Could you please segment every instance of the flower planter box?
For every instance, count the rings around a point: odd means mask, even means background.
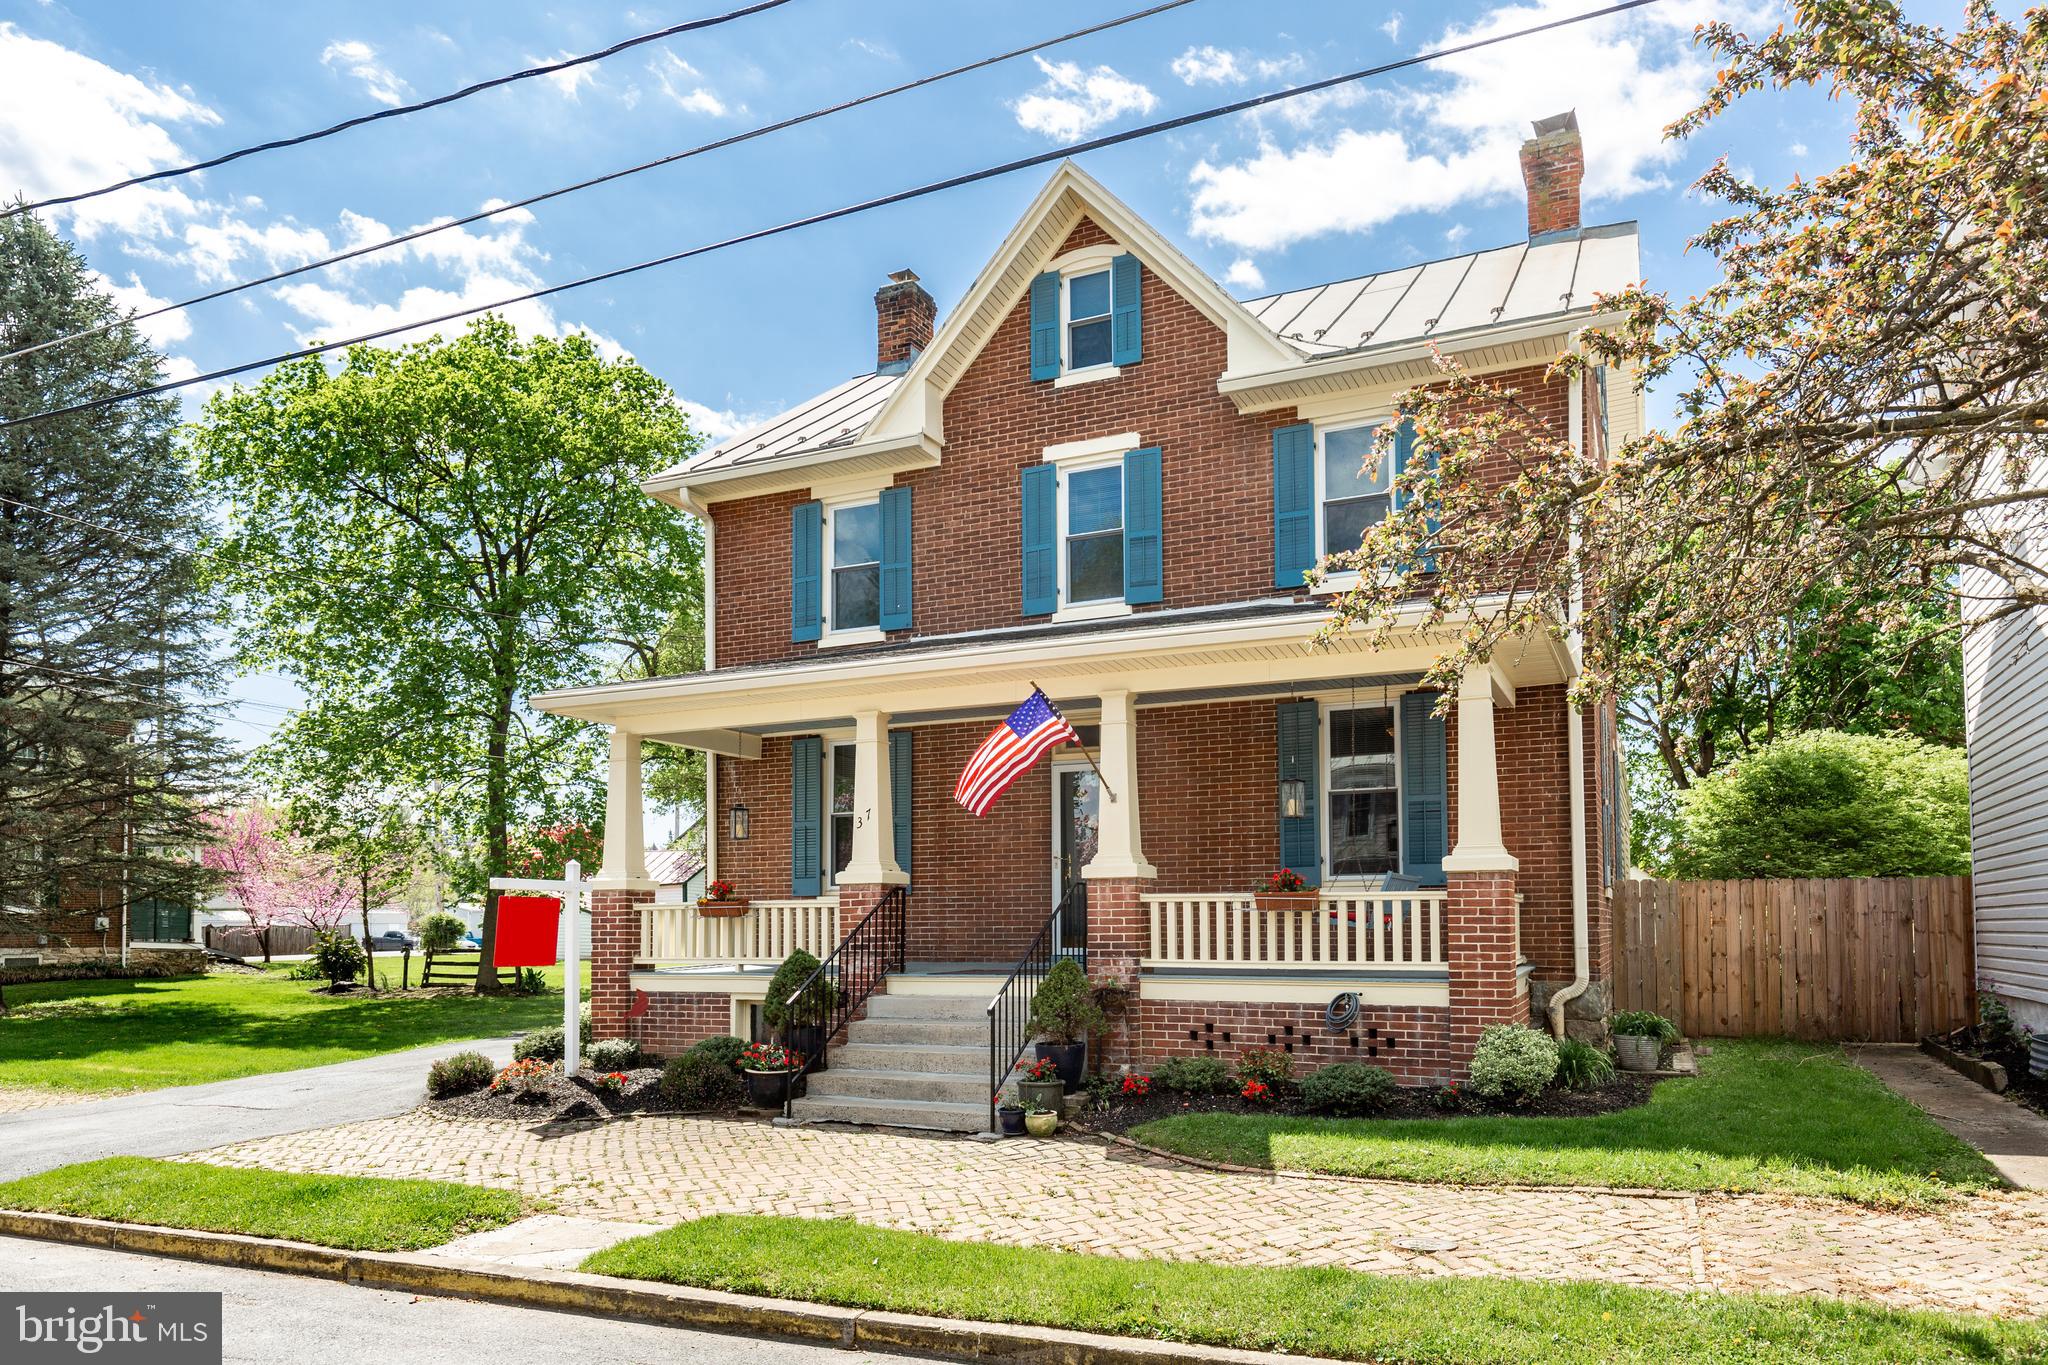
[[[1025,1116],[1025,1126],[1030,1135],[1036,1138],[1050,1137],[1057,1129],[1059,1122],[1059,1113],[1049,1111],[1035,1113],[1027,1112]]]
[[[759,1071],[750,1069],[744,1071],[749,1103],[752,1107],[762,1109],[778,1109],[784,1106],[788,1098],[793,1071]]]
[[[747,913],[750,907],[750,901],[745,898],[731,898],[723,900],[715,900],[700,898],[695,902],[700,916],[707,918],[737,918]]]
[[[1027,1109],[1040,1108],[1056,1112],[1061,1109],[1066,1086],[1063,1080],[1054,1079],[1042,1081],[1019,1080],[1016,1085],[1019,1100]]]
[[[1087,1043],[1083,1041],[1070,1044],[1058,1044],[1043,1042],[1035,1044],[1035,1057],[1051,1059],[1057,1068],[1061,1086],[1066,1094],[1079,1090],[1086,1068]]]
[[[999,1107],[997,1111],[1000,1135],[1007,1137],[1020,1136],[1025,1133],[1026,1112],[1023,1108],[1014,1106]]]
[[[1319,891],[1310,890],[1299,892],[1261,892],[1253,894],[1255,905],[1261,912],[1312,910],[1316,908],[1320,899]]]
[[[1662,1041],[1656,1037],[1631,1035],[1615,1035],[1614,1040],[1618,1062],[1622,1070],[1633,1072],[1648,1072],[1657,1070],[1662,1048]]]

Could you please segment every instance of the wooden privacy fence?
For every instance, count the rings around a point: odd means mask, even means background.
[[[253,927],[210,925],[204,929],[205,946],[214,950],[244,957],[260,957],[263,952],[263,934]],[[316,930],[304,925],[273,925],[270,930],[270,950],[273,955],[291,955],[310,952]]]
[[[1962,877],[1623,882],[1616,891],[1612,926],[1615,1009],[1648,1009],[1667,1016],[1692,1036],[1788,1035],[1806,1039],[1906,1042],[1975,1022],[1971,881]]]

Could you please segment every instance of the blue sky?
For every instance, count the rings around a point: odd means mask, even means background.
[[[1686,187],[1718,155],[1767,182],[1836,166],[1846,151],[1846,109],[1814,94],[1758,97],[1687,144],[1666,144],[1660,129],[1706,87],[1710,64],[1690,43],[1694,24],[1711,15],[1767,26],[1779,17],[1759,0],[1664,0],[1645,9],[1322,96],[1093,154],[1084,165],[1242,297],[1512,241],[1526,231],[1515,150],[1531,119],[1576,107],[1589,156],[1587,221],[1641,220],[1644,272],[1655,285],[1691,293],[1710,277],[1683,244],[1712,214]],[[592,272],[1105,132],[1495,31],[1596,8],[1598,0],[1370,5],[1324,0],[1198,0],[1178,11],[815,124],[152,324],[175,372],[192,373]],[[779,9],[439,109],[54,213],[53,220],[131,302],[172,298],[697,143],[1142,7],[1139,1],[1015,5],[969,0],[798,0]],[[60,193],[294,132],[723,9],[723,0],[613,8],[504,1],[461,9],[362,0],[346,6],[238,3],[182,4],[0,0],[0,195]],[[712,438],[872,366],[874,288],[908,265],[946,309],[958,298],[1049,171],[1039,169],[515,309],[521,327],[588,330],[665,378]],[[274,703],[291,695],[278,679],[251,679],[239,694]],[[250,708],[238,729],[255,739],[276,714]]]

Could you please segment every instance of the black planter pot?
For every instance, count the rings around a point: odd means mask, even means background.
[[[1035,1057],[1053,1061],[1065,1090],[1070,1094],[1080,1088],[1085,1071],[1087,1043],[1083,1041],[1071,1044],[1057,1044],[1042,1042],[1035,1044]]]
[[[784,1045],[799,1054],[802,1059],[810,1063],[808,1071],[821,1072],[828,1069],[828,1058],[825,1043],[825,1031],[822,1025],[790,1026],[784,1030]]]
[[[997,1112],[1001,1134],[1006,1137],[1024,1135],[1026,1112],[1020,1106],[1010,1108],[999,1108]]]
[[[789,1098],[789,1089],[794,1072],[770,1072],[747,1070],[743,1072],[750,1106],[761,1109],[781,1109]]]

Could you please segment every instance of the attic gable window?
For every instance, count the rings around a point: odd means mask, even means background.
[[[1109,365],[1112,359],[1111,288],[1110,270],[1092,272],[1066,278],[1066,370],[1071,371]]]

